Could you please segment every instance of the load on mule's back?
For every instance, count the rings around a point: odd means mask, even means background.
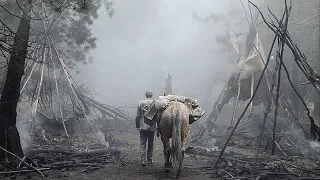
[[[204,115],[204,111],[199,106],[196,100],[187,97],[172,95],[166,96],[160,96],[157,100],[152,102],[145,114],[145,123],[151,125],[156,123],[158,131],[161,135],[161,139],[163,144],[164,149],[165,167],[167,171],[173,165],[175,172],[175,177],[179,177],[181,173],[182,168],[182,164],[184,156],[184,151],[186,147],[186,143],[187,137],[189,130],[189,124],[191,124],[197,120]],[[172,144],[170,148],[169,139],[172,138]]]

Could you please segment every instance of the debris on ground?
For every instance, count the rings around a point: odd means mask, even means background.
[[[217,168],[214,168],[215,163],[221,149],[222,148],[217,147],[213,148],[193,147],[187,147],[185,153],[185,154],[211,157],[212,166],[207,168],[207,170],[212,170],[212,178],[235,179],[253,179],[257,180],[268,179],[320,179],[320,156],[315,155],[299,156],[288,156],[284,157],[272,156],[265,154],[260,155],[259,160],[257,164],[255,173],[252,175],[252,166],[255,160],[254,153],[250,153],[248,149],[241,149],[232,147],[228,147],[228,150],[226,150],[224,155],[221,160],[218,164]]]
[[[93,141],[83,141],[81,137],[72,137],[72,144],[67,144],[66,138],[58,138],[59,143],[57,142],[57,138],[45,141],[38,141],[38,143],[32,145],[25,150],[25,157],[21,159],[17,162],[3,163],[0,166],[0,177],[9,177],[13,176],[14,177],[18,174],[24,174],[31,172],[37,172],[43,177],[47,176],[41,172],[51,170],[58,170],[62,172],[70,171],[71,172],[75,170],[82,173],[87,173],[103,168],[107,164],[120,162],[120,157],[121,153],[117,146],[120,146],[121,142],[115,140],[108,144],[108,146],[99,142]],[[29,165],[27,167],[26,163]]]

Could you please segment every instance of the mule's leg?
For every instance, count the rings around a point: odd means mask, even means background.
[[[164,162],[165,168],[169,168],[170,166],[169,157],[170,159],[171,149],[169,143],[169,138],[165,137],[161,135],[161,138],[163,143],[164,151],[163,149],[164,155],[165,164]]]
[[[147,163],[150,164],[153,162],[152,159],[153,154],[154,138],[154,131],[149,131],[148,134],[148,141],[147,156]]]
[[[181,137],[181,143],[182,141],[181,146],[182,146],[181,149],[182,153],[181,151],[181,159],[179,161],[179,165],[175,178],[179,178],[181,174],[182,169],[182,165],[184,157],[186,145],[187,135],[188,133],[187,126],[182,126]]]
[[[185,152],[187,139],[187,135],[186,133],[183,137],[182,135],[182,149],[181,147],[182,151],[182,160],[183,160]]]

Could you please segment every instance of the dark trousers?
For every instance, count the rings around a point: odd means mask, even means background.
[[[140,132],[140,149],[141,161],[145,161],[147,158],[147,161],[151,161],[152,160],[153,150],[154,135],[154,131],[150,131],[142,130]]]

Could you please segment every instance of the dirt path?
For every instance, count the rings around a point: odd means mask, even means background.
[[[154,163],[145,167],[140,166],[139,143],[139,132],[123,132],[121,133],[116,133],[115,135],[118,139],[125,140],[129,142],[129,146],[122,148],[122,151],[128,162],[124,165],[118,165],[115,167],[108,169],[106,167],[106,179],[169,179],[173,177],[173,173],[168,173],[170,174],[164,172],[164,166],[163,147],[160,138],[155,139],[154,155],[153,159]],[[180,179],[209,179],[210,175],[205,168],[207,165],[207,159],[203,158],[186,155],[184,160],[183,171]],[[115,174],[110,174],[114,171]]]
[[[162,144],[160,138],[156,138],[155,143],[154,155],[153,159],[154,163],[145,167],[140,165],[139,144],[139,132],[135,131],[129,132],[112,132],[117,139],[128,142],[128,145],[120,148],[122,155],[121,161],[116,163],[112,163],[103,168],[90,173],[82,173],[81,170],[69,171],[71,170],[61,171],[62,170],[57,171],[51,170],[45,173],[49,175],[46,179],[57,179],[80,180],[100,180],[109,179],[126,180],[133,179],[131,180],[140,179],[172,179],[174,173],[164,173],[164,162]],[[182,174],[180,179],[184,180],[189,179],[210,179],[210,171],[206,170],[207,163],[207,159],[199,157],[190,156],[186,154],[184,162]],[[41,179],[38,174],[33,174],[31,179]],[[27,177],[22,175],[17,177],[17,180],[21,178],[25,179]]]

